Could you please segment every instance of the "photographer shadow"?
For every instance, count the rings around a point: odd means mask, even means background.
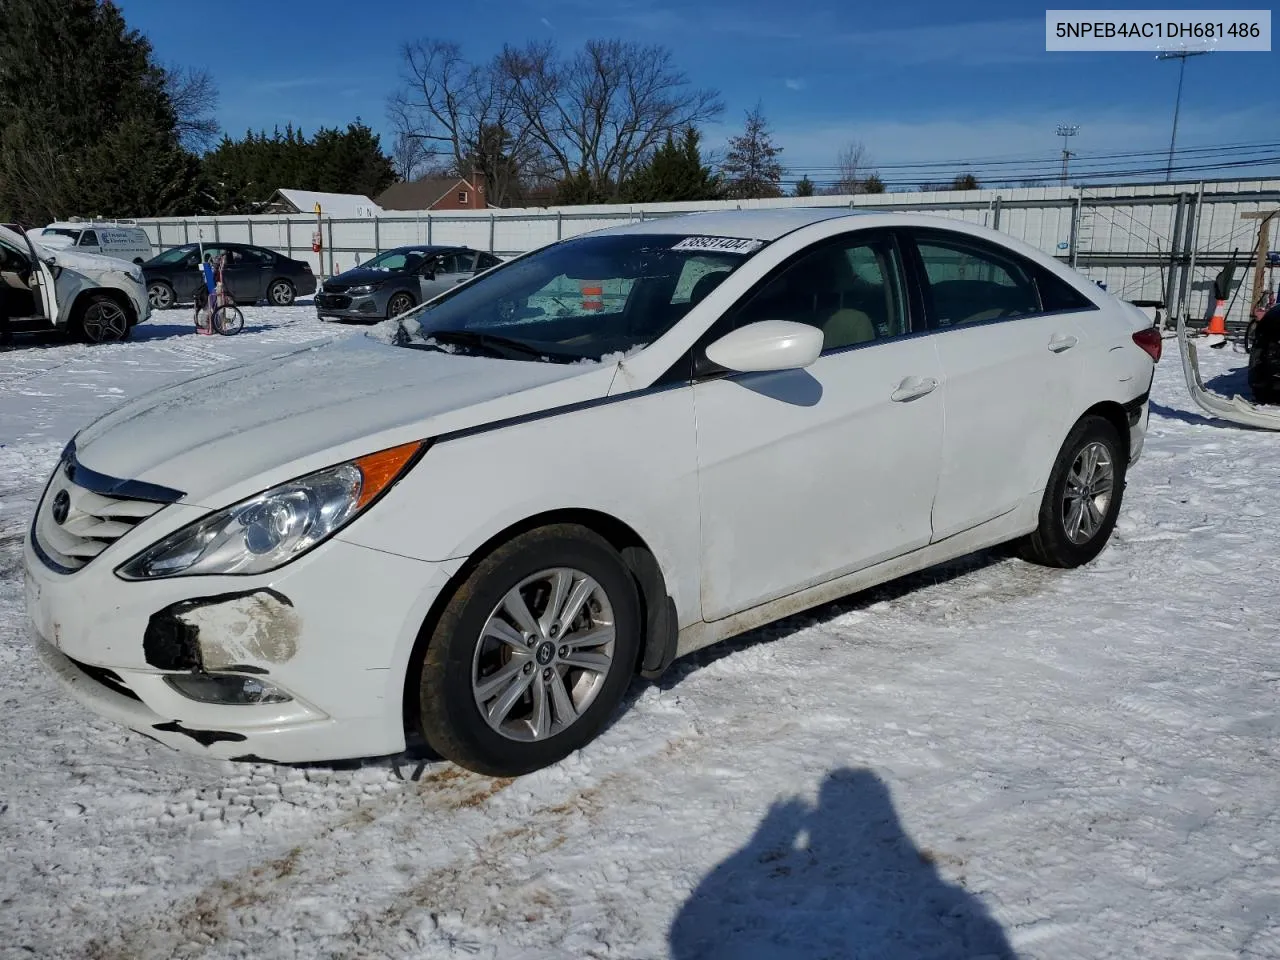
[[[894,960],[1015,960],[1016,956],[1003,931],[976,897],[942,879],[935,865],[937,856],[917,848],[902,830],[886,785],[870,770],[839,769],[830,773],[822,786],[816,808],[796,798],[773,805],[749,843],[710,872],[682,907],[670,930],[671,957],[677,960],[811,960],[822,958]]]

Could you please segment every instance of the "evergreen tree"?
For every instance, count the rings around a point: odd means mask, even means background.
[[[796,183],[794,192],[794,196],[799,197],[810,197],[814,196],[815,190],[815,185],[806,174],[801,180]]]
[[[708,166],[704,165],[700,149],[700,133],[691,125],[683,131],[678,142],[669,132],[664,142],[624,186],[623,199],[632,202],[660,202],[712,200],[721,197],[721,187],[718,179]]]
[[[782,195],[779,185],[783,170],[778,158],[783,149],[775,145],[760,105],[755,108],[747,114],[744,133],[730,139],[728,152],[722,167],[728,186],[728,194],[731,198],[742,199],[777,197]]]
[[[136,216],[180,213],[195,202],[199,176],[197,159],[181,147],[166,72],[155,62],[149,42],[139,32],[129,29],[118,7],[108,0],[0,0],[0,217],[38,225],[70,215]]]
[[[878,174],[873,173],[863,181],[862,188],[862,192],[870,194],[880,194],[886,191],[885,183]]]

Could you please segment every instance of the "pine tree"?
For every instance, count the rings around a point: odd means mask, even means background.
[[[645,165],[624,185],[623,198],[631,202],[655,202],[696,201],[718,199],[721,194],[720,184],[710,168],[704,165],[700,149],[700,135],[694,126],[685,128],[678,142],[670,133]]]
[[[886,190],[885,184],[878,174],[873,173],[864,180],[862,186],[862,192],[869,194],[883,194]]]
[[[169,95],[166,72],[156,63],[146,37],[128,27],[118,7],[107,0],[0,0],[0,218],[42,225],[59,216],[82,215],[124,216],[166,215],[182,211],[194,204],[200,176],[196,159],[180,146],[176,112]]]
[[[738,199],[777,197],[782,195],[779,185],[783,170],[778,158],[783,149],[774,144],[760,105],[747,114],[744,133],[730,139],[728,152],[722,167],[728,186],[728,196]]]
[[[815,190],[815,186],[812,180],[811,181],[806,174],[801,180],[796,183],[794,192],[794,196],[799,197],[810,197],[814,196]]]

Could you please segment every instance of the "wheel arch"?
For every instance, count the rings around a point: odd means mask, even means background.
[[[86,287],[78,292],[67,312],[68,319],[73,323],[78,323],[91,300],[97,296],[102,296],[111,300],[123,309],[131,326],[138,323],[138,313],[132,301],[124,291],[113,287]]]
[[[559,524],[571,524],[583,527],[606,540],[619,554],[635,580],[640,600],[644,627],[639,660],[634,671],[652,679],[661,674],[675,657],[678,629],[678,618],[663,572],[654,552],[636,530],[624,521],[602,511],[584,508],[566,508],[537,513],[512,524],[490,537],[474,550],[433,600],[419,629],[402,680],[402,718],[407,732],[416,730],[419,707],[419,686],[415,681],[423,662],[428,642],[448,603],[482,560],[501,545],[520,535],[539,528]]]

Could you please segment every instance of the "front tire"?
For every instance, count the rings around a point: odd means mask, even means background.
[[[1020,554],[1028,561],[1051,567],[1074,568],[1090,562],[1103,550],[1113,531],[1121,505],[1127,469],[1128,452],[1116,427],[1103,417],[1091,415],[1081,419],[1070,432],[1055,462],[1041,505],[1038,528],[1020,544]]]
[[[277,279],[270,284],[268,291],[268,300],[273,306],[284,307],[291,306],[296,298],[296,290],[291,282],[281,279]]]
[[[450,599],[428,640],[419,681],[420,725],[424,740],[437,753],[465,768],[490,776],[518,776],[555,763],[595,739],[618,705],[634,673],[641,644],[640,604],[634,580],[616,551],[602,538],[583,527],[567,524],[544,527],[520,535],[485,557]]]
[[[89,294],[78,308],[76,316],[72,319],[71,328],[77,338],[92,344],[119,342],[128,339],[133,325],[133,320],[128,311],[110,296],[103,294]]]
[[[157,280],[148,286],[148,297],[151,307],[155,310],[169,309],[176,304],[176,295],[174,289],[168,284]]]
[[[401,292],[393,295],[389,301],[388,306],[388,319],[394,318],[407,312],[415,306],[416,302],[414,298],[411,294]]]

